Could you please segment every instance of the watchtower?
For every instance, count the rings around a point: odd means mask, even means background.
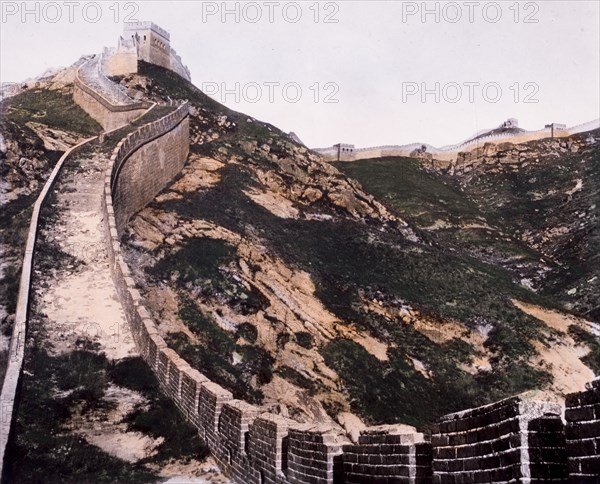
[[[170,35],[168,32],[152,22],[147,21],[145,22],[125,22],[123,35],[124,39],[128,40],[130,39],[134,41],[137,47],[137,58],[146,62],[162,66],[171,70],[171,63],[170,56],[171,52],[170,41]]]
[[[355,145],[351,144],[339,143],[334,145],[335,148],[337,148],[337,161],[348,161],[354,159],[354,155]]]

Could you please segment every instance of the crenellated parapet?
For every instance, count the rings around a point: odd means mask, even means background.
[[[431,438],[433,449],[433,483],[438,484],[449,484],[459,482],[567,482],[567,465],[564,426],[561,418],[562,408],[559,404],[525,399],[517,396],[493,404],[448,415],[440,420]]]
[[[344,446],[343,463],[344,482],[351,484],[357,484],[367,482],[373,482],[377,479],[387,482],[409,482],[430,483],[432,478],[432,448],[431,443],[422,433],[407,433],[405,429],[392,426],[382,426],[368,429],[361,432],[357,443]]]
[[[600,377],[587,384],[586,391],[574,393],[567,395],[565,415],[566,423],[566,441],[569,471],[569,482],[574,483],[590,484],[600,482]]]
[[[146,101],[136,101],[130,98],[123,88],[106,77],[102,70],[102,63],[98,55],[81,64],[76,72],[73,90],[73,100],[106,130],[111,130],[129,123],[136,118],[142,115],[153,104]]]

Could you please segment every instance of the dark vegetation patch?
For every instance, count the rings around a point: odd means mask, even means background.
[[[32,122],[43,124],[51,128],[79,134],[83,136],[94,136],[102,130],[101,126],[73,101],[71,89],[54,90],[42,89],[34,89],[18,94],[3,101],[0,105],[0,117],[3,127],[19,140],[19,134],[24,130],[29,130],[25,123]]]
[[[38,192],[22,196],[2,206],[0,213],[0,244],[2,245],[4,266],[0,280],[0,300],[5,307],[7,314],[11,315],[15,313],[20,281],[22,265],[30,221],[34,203],[37,197]],[[12,332],[12,323],[5,319],[1,323],[1,331],[6,336]],[[0,371],[4,372],[4,365],[0,362]],[[4,380],[0,377],[0,383]]]
[[[243,323],[237,327],[236,334],[236,338],[242,338],[246,340],[251,343],[255,343],[257,339],[258,335],[258,330],[253,324],[249,323]]]
[[[549,374],[526,365],[508,362],[506,367],[489,373],[483,372],[473,376],[456,368],[461,358],[451,346],[434,347],[426,338],[413,332],[410,337],[414,357],[420,356],[427,365],[428,377],[417,371],[409,361],[406,353],[407,345],[388,351],[389,361],[381,362],[358,344],[346,339],[333,340],[321,350],[327,364],[336,371],[342,380],[344,389],[348,395],[352,410],[365,418],[370,423],[406,423],[425,429],[438,417],[450,412],[495,401],[504,396],[520,392],[534,386],[543,386],[549,383]],[[419,348],[416,343],[423,346]]]
[[[122,360],[110,366],[110,375],[115,384],[141,393],[149,400],[149,404],[142,404],[126,417],[130,429],[142,432],[155,438],[164,438],[164,442],[159,446],[155,455],[144,459],[139,463],[147,463],[162,464],[172,459],[182,460],[186,462],[192,459],[204,459],[208,454],[208,450],[199,437],[197,429],[185,421],[171,400],[163,395],[156,378],[146,363],[139,357],[131,357]]]
[[[202,238],[195,238],[187,241],[181,249],[174,253],[168,255],[146,271],[151,275],[160,280],[170,279],[176,272],[178,276],[176,282],[179,288],[188,288],[192,285],[203,298],[221,301],[245,315],[254,314],[268,305],[267,299],[253,285],[249,288],[245,286],[240,278],[227,268],[237,260],[235,247],[221,240]]]
[[[468,196],[479,205],[485,216],[497,221],[509,232],[522,239],[557,263],[540,283],[541,293],[551,300],[561,304],[562,308],[598,322],[600,316],[600,307],[598,303],[600,291],[600,265],[598,261],[598,249],[600,242],[600,153],[599,147],[600,130],[555,140],[548,139],[533,141],[523,145],[528,150],[521,153],[519,163],[500,167],[497,171],[478,170],[464,178],[464,189]],[[569,194],[576,186],[579,179],[583,181],[581,189]],[[564,232],[550,236],[548,232],[559,228]],[[568,295],[569,290],[574,288],[577,292]]]
[[[297,344],[307,349],[308,349],[312,348],[313,344],[313,339],[311,334],[307,332],[300,331],[295,333],[295,339]]]
[[[3,384],[6,371],[6,369],[8,362],[8,354],[9,354],[8,350],[1,350],[0,353],[0,384]]]
[[[104,356],[87,352],[75,352],[71,355],[54,357],[41,347],[36,345],[27,349],[27,357],[16,423],[15,435],[10,452],[10,482],[30,483],[47,482],[51,483],[108,482],[122,481],[133,482],[148,482],[158,478],[157,474],[141,465],[131,464],[115,457],[88,443],[83,438],[65,430],[78,408],[83,405],[83,412],[101,406],[108,379],[108,363]]]
[[[201,459],[209,452],[199,439],[196,429],[186,422],[172,402],[161,394],[157,380],[140,357],[127,358],[116,363],[107,360],[104,354],[92,350],[93,344],[81,345],[84,349],[53,357],[36,342],[27,348],[26,366],[18,411],[14,441],[11,450],[10,482],[153,482],[160,476],[146,464],[163,464],[173,458],[187,460],[192,458]],[[108,411],[115,406],[113,402],[105,399],[105,393],[110,383],[142,393],[149,402],[136,408],[124,418],[130,428],[164,440],[159,446],[156,454],[133,464],[114,457],[69,431],[71,422],[91,411]]]
[[[277,369],[276,373],[281,377],[291,383],[303,389],[307,390],[310,395],[313,396],[323,387],[318,382],[312,379],[306,377],[301,373],[295,369],[285,365],[283,365]]]
[[[249,332],[247,327],[236,337],[223,329],[211,318],[206,316],[199,311],[192,302],[186,301],[179,310],[179,317],[200,339],[200,343],[194,343],[183,333],[170,334],[167,338],[167,344],[172,348],[193,367],[197,369],[209,378],[232,392],[235,398],[247,400],[252,403],[260,403],[263,398],[263,393],[258,387],[271,381],[273,373],[272,367],[274,360],[267,351],[256,345],[246,345],[236,344],[236,340],[245,332]],[[241,358],[240,362],[234,364],[234,352]]]
[[[581,358],[582,362],[592,370],[596,376],[600,375],[600,339],[592,333],[577,325],[571,325],[568,330],[568,332],[576,342],[585,344],[589,347],[590,351],[587,355]]]
[[[418,159],[403,157],[387,157],[384,158],[332,163],[337,168],[348,176],[357,180],[366,191],[372,194],[402,216],[422,227],[429,226],[437,220],[442,220],[455,224],[463,222],[481,221],[481,215],[477,205],[466,197],[457,183],[445,180],[442,176],[434,172],[425,170]]]
[[[503,267],[510,271],[515,279],[531,278],[540,264],[541,254],[513,236],[511,230],[505,230],[499,219],[491,216],[473,199],[464,190],[457,180],[425,168],[419,160],[405,157],[385,157],[387,158],[358,160],[354,162],[339,162],[333,164],[342,172],[358,181],[366,191],[374,195],[390,209],[404,219],[424,228],[441,223],[451,225],[427,232],[429,236],[436,241],[439,247],[451,248],[459,254],[475,257],[479,260]]]

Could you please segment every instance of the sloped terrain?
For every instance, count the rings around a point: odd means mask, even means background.
[[[209,482],[227,482],[212,462],[194,427],[188,424],[172,402],[160,393],[158,382],[136,351],[111,278],[104,238],[101,204],[104,178],[109,154],[119,139],[137,126],[162,116],[173,107],[156,107],[136,122],[106,137],[103,145],[96,147],[92,145],[67,159],[41,210],[33,269],[24,366],[14,423],[14,432],[7,452],[4,478],[11,482],[79,483],[84,482],[153,482],[163,479],[205,478]],[[3,129],[6,151],[2,160],[5,173],[2,213],[3,263],[7,274],[16,274],[12,279],[3,278],[2,302],[15,304],[22,253],[33,203],[61,152],[100,129],[72,100],[72,86],[68,83],[57,89],[49,89],[56,82],[54,77],[39,87],[26,91],[1,103]],[[42,119],[45,124],[33,124],[30,119]],[[6,318],[6,331],[10,330],[10,318]]]
[[[514,146],[509,144],[493,149],[489,147],[474,153],[471,170],[456,172],[455,177],[459,179],[465,191],[479,206],[486,217],[496,221],[529,247],[539,252],[553,264],[550,272],[540,279],[537,285],[541,292],[550,296],[567,309],[595,321],[599,321],[600,265],[599,261],[600,233],[599,209],[600,195],[600,129],[591,132],[578,134],[565,139],[547,139]]]
[[[0,384],[5,370],[5,356],[14,317],[23,252],[33,205],[53,167],[65,150],[82,140],[99,132],[101,127],[72,101],[72,95],[68,87],[60,82],[54,83],[48,80],[25,92],[4,100],[0,104],[0,322],[2,335],[0,339]]]
[[[127,257],[165,338],[189,363],[239,397],[301,420],[344,420],[351,411],[370,423],[402,422],[423,427],[444,413],[485,403],[525,390],[546,388],[557,397],[581,384],[575,377],[567,387],[556,385],[556,363],[544,357],[544,349],[562,344],[586,358],[593,344],[574,333],[588,334],[589,323],[573,319],[571,335],[553,327],[514,304],[555,309],[556,303],[526,287],[522,280],[555,267],[541,249],[514,235],[496,216],[483,210],[476,194],[466,192],[464,179],[425,171],[416,160],[370,160],[339,166],[345,174],[272,126],[226,109],[174,74],[161,68],[141,63],[140,74],[119,80],[130,89],[152,100],[187,99],[192,103],[190,158],[180,177],[130,222]],[[563,372],[591,371],[577,357]]]

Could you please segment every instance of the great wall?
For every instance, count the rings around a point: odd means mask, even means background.
[[[397,483],[555,482],[600,483],[600,379],[589,382],[587,390],[567,395],[566,410],[559,405],[518,396],[485,406],[448,415],[440,419],[431,436],[407,431],[405,426],[397,425],[367,427],[354,442],[340,430],[320,423],[302,424],[233,398],[232,394],[194,369],[166,344],[144,304],[121,250],[121,239],[130,217],[152,200],[183,168],[189,152],[189,105],[184,102],[173,107],[168,114],[135,130],[119,141],[106,164],[102,184],[99,188],[104,233],[98,234],[106,243],[110,273],[137,350],[155,374],[163,390],[195,427],[225,474],[238,483]],[[2,392],[1,458],[3,463],[14,415],[14,405],[24,356],[33,258],[40,211],[65,162],[90,144],[101,144],[107,135],[156,107],[120,94],[115,98],[108,94],[121,91],[102,72],[102,62],[95,58],[79,66],[74,87],[74,100],[108,131],[87,140],[65,152],[54,169],[36,203],[31,221],[20,284],[16,319],[11,340],[9,364]]]
[[[435,166],[440,167],[450,166],[456,162],[460,154],[483,146],[488,143],[493,144],[509,143],[516,144],[552,137],[559,138],[565,137],[599,128],[600,120],[595,120],[568,128],[564,124],[552,123],[547,125],[543,128],[535,131],[517,130],[517,120],[511,118],[498,128],[494,130],[486,130],[471,137],[463,142],[438,148],[425,143],[412,143],[404,145],[390,145],[360,148],[356,148],[354,144],[341,143],[325,148],[314,148],[326,161],[354,161],[366,159],[396,156],[408,157],[417,154],[421,157],[426,154],[428,158],[434,160]],[[510,128],[502,128],[508,124]]]

